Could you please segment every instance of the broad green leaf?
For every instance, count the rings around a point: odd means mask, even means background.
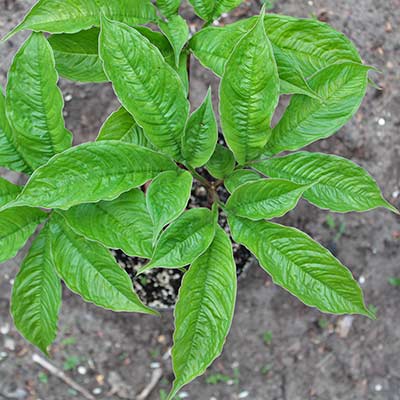
[[[218,179],[223,179],[227,176],[234,170],[235,164],[235,159],[233,153],[227,148],[219,144],[217,144],[214,152],[212,156],[208,162],[207,161],[206,167],[210,174],[214,177]]]
[[[157,238],[163,227],[177,218],[185,209],[190,197],[193,179],[190,173],[186,171],[166,171],[157,176],[152,182],[148,188],[146,195],[147,208],[154,226],[154,242]]]
[[[368,67],[360,64],[348,63],[330,65],[315,74],[309,81],[311,88],[320,96],[320,100],[301,95],[292,96],[290,103],[279,123],[274,128],[266,147],[267,154],[276,154],[286,150],[297,150],[313,142],[330,136],[343,126],[355,113],[358,109],[366,92],[368,84]]]
[[[220,355],[232,322],[236,296],[236,268],[232,252],[232,245],[229,238],[222,228],[218,227],[213,241],[208,250],[195,261],[184,276],[179,293],[179,298],[175,310],[175,323],[174,344],[172,350],[172,359],[174,372],[176,377],[170,397],[171,398],[185,385],[204,372],[209,365]]]
[[[195,208],[185,212],[168,227],[161,235],[156,245],[151,262],[143,267],[139,272],[140,273],[153,268],[177,268],[185,266],[191,263],[207,249],[211,243],[215,235],[216,221],[215,215],[208,209],[204,208]]]
[[[250,182],[256,181],[262,178],[257,172],[251,170],[243,169],[238,169],[233,172],[225,179],[224,184],[229,193],[232,193],[235,189],[244,184]]]
[[[167,22],[161,21],[159,24],[160,28],[165,35],[168,39],[171,45],[174,50],[175,58],[175,64],[177,68],[179,65],[179,61],[181,52],[189,37],[189,28],[185,20],[181,16],[177,15],[169,18]]]
[[[21,191],[22,187],[16,185],[10,182],[5,179],[0,177],[0,207],[15,199]]]
[[[60,308],[62,291],[60,279],[57,274],[52,261],[50,247],[49,228],[46,226],[35,240],[22,264],[21,268],[17,275],[12,289],[11,306],[11,312],[15,325],[21,334],[29,341],[46,354],[48,354],[48,346],[52,344],[57,334],[58,315]]]
[[[220,90],[220,111],[221,123],[224,136],[238,163],[242,164],[257,157],[265,146],[270,135],[270,123],[279,98],[279,78],[271,44],[266,35],[262,16],[260,16],[257,23],[240,41],[233,51],[225,66],[225,71],[221,81]]]
[[[145,306],[133,290],[131,281],[128,275],[118,264],[106,248],[75,233],[66,223],[60,215],[54,214],[50,222],[51,240],[51,246],[53,261],[58,273],[70,290],[78,294],[86,301],[91,302],[101,307],[115,311],[140,312],[138,313],[156,314],[156,312]]]
[[[241,4],[243,0],[189,0],[189,2],[193,7],[197,15],[204,20],[209,22],[216,19],[224,13],[227,13]]]
[[[344,158],[332,155],[319,153],[299,152],[284,157],[274,158],[253,164],[252,167],[269,177],[287,179],[300,184],[313,184],[313,186],[304,193],[303,197],[320,208],[329,209],[336,212],[365,211],[378,207],[385,207],[397,213],[397,210],[384,199],[378,186],[371,176],[363,169],[354,163]]]
[[[229,220],[232,236],[235,241],[247,247],[258,259],[263,269],[270,274],[274,282],[294,295],[307,305],[315,307],[321,311],[336,314],[362,314],[373,318],[372,314],[366,307],[364,303],[361,290],[348,269],[341,264],[331,253],[304,233],[296,229],[265,221],[256,221],[230,216]]]
[[[112,200],[116,198],[122,193],[139,186],[166,170],[175,170],[176,166],[170,159],[163,155],[142,147],[133,144],[110,140],[83,144],[72,148],[54,157],[45,165],[35,171],[19,196],[13,203],[14,206],[28,205],[36,207],[68,209],[73,206],[84,203],[94,203],[100,200]]]
[[[312,19],[300,19],[274,14],[266,14],[265,19],[265,29],[268,37],[272,44],[281,82],[281,93],[296,93],[308,95],[312,97],[317,97],[305,79],[321,69],[333,63],[349,61],[361,64],[360,56],[351,41],[344,35],[334,30],[328,25]],[[223,75],[225,64],[239,40],[256,23],[256,17],[251,17],[223,27],[208,27],[195,34],[190,41],[190,48],[203,65],[210,69],[219,76]]]
[[[49,42],[53,49],[57,71],[63,77],[73,81],[86,82],[107,82],[108,80],[104,72],[101,60],[98,54],[98,46],[99,28],[94,28],[85,30],[72,34],[57,34],[49,36]]]
[[[6,114],[5,96],[4,96],[2,88],[0,86],[0,166],[16,171],[21,172],[30,173],[31,171],[30,167],[26,163],[23,158],[23,156],[17,148],[15,140],[15,136],[9,123]]]
[[[146,202],[144,194],[140,189],[134,189],[111,201],[101,201],[97,203],[79,205],[71,208],[63,214],[68,224],[78,233],[91,240],[97,241],[109,248],[120,249],[129,256],[134,256],[146,258],[151,258],[152,252],[153,224],[146,207]]]
[[[44,221],[47,215],[47,214],[35,208],[21,207],[19,208],[10,208],[0,212],[0,263],[5,261],[14,257],[21,248],[35,231],[38,225]]]
[[[182,153],[185,160],[189,165],[195,168],[203,166],[211,157],[215,149],[218,137],[218,127],[212,104],[211,90],[209,90],[206,97],[200,106],[190,117],[188,121],[183,139]]]
[[[154,148],[154,147],[145,136],[143,130],[136,122],[132,116],[122,106],[119,109],[111,114],[104,123],[100,130],[99,134],[96,140],[98,141],[111,140],[117,140],[128,143],[136,144],[143,147]]]
[[[147,137],[162,151],[179,159],[181,155],[181,140],[189,111],[189,105],[184,88],[178,75],[165,61],[158,49],[136,30],[124,24],[110,21],[104,18],[100,38],[100,55],[104,63],[105,71],[112,82],[116,93],[122,104],[144,130]]]
[[[179,76],[183,85],[184,91],[186,96],[188,96],[189,90],[189,84],[188,67],[188,63],[189,51],[185,49],[184,49],[181,54],[180,56],[179,65],[177,69],[176,69]],[[173,65],[170,66],[174,67]]]
[[[43,0],[39,0],[29,12],[21,23],[10,32],[3,40],[6,40],[17,32],[27,29],[35,31],[43,31],[53,33],[75,33],[82,30],[86,30],[94,26],[99,26],[101,13],[109,18],[130,24],[145,24],[156,20],[157,18],[155,9],[150,0]]]
[[[269,219],[282,216],[295,207],[301,196],[311,185],[305,185],[297,184],[288,180],[278,179],[264,179],[251,182],[249,182],[242,185],[233,192],[226,205],[227,211],[237,216],[244,217],[252,220]]]
[[[156,0],[156,4],[164,16],[169,17],[175,14],[177,14],[180,6],[181,0]]]
[[[72,145],[72,135],[65,127],[62,110],[64,105],[61,92],[57,85],[58,77],[55,67],[54,59],[51,47],[42,33],[33,33],[20,49],[14,59],[8,75],[6,106],[7,115],[11,125],[14,130],[16,147],[29,167],[33,170],[46,163],[53,155],[63,151]]]

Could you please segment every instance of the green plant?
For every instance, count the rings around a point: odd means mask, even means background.
[[[15,56],[9,72],[6,96],[0,95],[0,165],[31,176],[23,188],[0,179],[0,262],[12,258],[42,224],[13,285],[11,312],[18,330],[46,354],[56,335],[61,296],[61,279],[85,300],[111,310],[158,314],[143,304],[133,290],[131,280],[111,256],[108,248],[119,249],[129,255],[150,259],[141,274],[152,268],[189,268],[185,273],[175,311],[176,327],[172,357],[176,378],[169,399],[208,367],[220,353],[231,324],[236,296],[236,273],[230,238],[218,224],[219,212],[227,213],[232,240],[247,247],[274,281],[308,305],[333,314],[356,313],[375,318],[365,305],[360,288],[348,270],[329,252],[303,232],[267,220],[281,216],[294,208],[301,197],[318,207],[336,212],[364,211],[378,207],[398,211],[383,198],[375,181],[361,168],[347,159],[327,154],[297,151],[306,145],[332,135],[354,115],[367,91],[369,66],[363,65],[355,46],[344,36],[321,22],[271,14],[256,16],[220,28],[209,26],[216,18],[240,4],[240,0],[190,0],[197,15],[206,21],[205,27],[190,38],[187,24],[178,14],[180,0],[157,0],[158,9],[148,0],[40,0],[8,37],[24,29],[34,31]],[[72,134],[64,127],[62,94],[57,86],[58,75],[79,82],[111,82],[122,106],[106,120],[95,142],[72,147]],[[220,78],[220,120],[226,145],[217,144],[218,130],[210,92],[197,110],[189,115],[189,76],[187,66],[192,54]],[[186,209],[194,178],[208,190],[209,208]],[[279,123],[271,129],[271,120],[281,94],[292,94],[290,103]],[[225,204],[217,195],[222,185],[232,194]],[[161,32],[142,26],[148,23],[158,23]],[[208,180],[203,173],[204,168],[216,179]],[[292,151],[287,156],[278,156],[282,151]],[[52,33],[47,39],[41,31]]]

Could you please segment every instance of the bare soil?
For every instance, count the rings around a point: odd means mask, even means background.
[[[363,287],[367,302],[377,307],[378,321],[372,321],[362,317],[340,317],[325,315],[306,307],[288,293],[273,284],[265,272],[255,266],[240,281],[235,319],[222,356],[212,365],[206,375],[185,388],[180,397],[195,400],[224,400],[248,398],[254,400],[400,400],[400,306],[400,288],[388,284],[388,278],[400,276],[400,218],[381,209],[363,214],[332,214],[335,229],[327,214],[302,201],[297,209],[284,218],[283,223],[301,228],[332,250],[352,271]],[[400,0],[279,0],[274,2],[273,12],[302,17],[317,16],[348,35],[356,43],[366,63],[376,66],[383,72],[373,77],[383,90],[370,88],[361,108],[353,120],[334,137],[309,147],[313,150],[324,151],[348,157],[367,168],[380,184],[386,196],[395,206],[400,207]],[[60,333],[52,352],[52,363],[101,399],[134,399],[149,382],[155,367],[160,366],[164,375],[148,399],[161,399],[172,379],[171,362],[161,359],[170,347],[173,328],[172,311],[164,311],[160,318],[105,311],[85,302],[66,290],[60,320]],[[2,266],[0,272],[0,399],[64,400],[84,398],[31,360],[36,351],[15,332],[8,310],[11,284],[25,250],[14,259]],[[75,134],[75,144],[93,139],[103,121],[118,105],[110,85],[80,85],[62,80],[60,84],[66,100],[65,113],[67,126]],[[0,36],[9,31],[33,4],[32,0],[0,0]],[[199,105],[210,83],[217,94],[218,81],[195,62],[192,69],[191,97],[195,106]],[[23,33],[0,45],[0,81],[4,88],[6,73],[13,55],[27,34]],[[239,10],[221,22],[227,22],[259,11],[259,1],[247,1]],[[22,182],[18,175],[3,172],[3,177]]]

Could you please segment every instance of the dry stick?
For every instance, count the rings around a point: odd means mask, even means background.
[[[33,354],[32,357],[33,362],[37,363],[53,375],[57,377],[63,381],[72,388],[78,392],[82,394],[82,396],[88,400],[96,400],[96,398],[84,388],[67,376],[64,372],[60,370],[43,358],[37,354]]]

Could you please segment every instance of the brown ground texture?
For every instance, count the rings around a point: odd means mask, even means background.
[[[364,290],[367,303],[376,306],[378,318],[375,322],[362,317],[341,317],[325,315],[305,306],[281,288],[274,286],[266,273],[256,266],[249,270],[245,279],[240,279],[235,319],[224,350],[205,375],[183,389],[180,398],[199,400],[251,399],[256,400],[396,400],[400,399],[400,340],[399,317],[400,288],[390,285],[387,279],[400,276],[400,218],[384,210],[378,210],[362,214],[331,214],[336,225],[333,229],[328,214],[302,201],[298,208],[285,217],[284,222],[304,230],[333,251],[352,271]],[[273,12],[302,17],[317,16],[348,35],[357,45],[365,62],[378,68],[383,72],[373,77],[381,87],[381,92],[371,87],[358,113],[338,134],[328,140],[314,144],[309,148],[348,157],[365,167],[378,181],[386,197],[396,206],[400,207],[400,30],[400,0],[279,0],[273,2]],[[51,363],[100,399],[135,399],[148,383],[158,364],[162,369],[163,375],[148,400],[162,399],[173,378],[169,360],[163,360],[163,356],[170,347],[173,328],[172,312],[166,311],[158,318],[148,316],[112,313],[83,302],[79,297],[65,290],[58,339],[53,347]],[[13,326],[9,311],[9,297],[12,281],[25,250],[13,260],[2,266],[0,272],[0,399],[33,399],[52,400],[83,399],[80,394],[32,361],[32,357],[37,351],[20,337]],[[66,100],[65,113],[67,126],[74,134],[76,143],[93,139],[103,121],[118,105],[110,85],[81,85],[62,80],[60,84]],[[32,0],[0,0],[0,36],[9,31],[33,4]],[[210,84],[217,93],[218,81],[195,62],[192,68],[191,97],[195,107],[199,104]],[[0,46],[0,82],[4,87],[8,68],[15,52],[26,36],[23,32]],[[261,7],[258,1],[245,1],[241,7],[225,19],[223,23],[257,13]],[[185,13],[195,26],[198,21],[186,6]],[[2,174],[17,182],[20,178],[15,174]]]

